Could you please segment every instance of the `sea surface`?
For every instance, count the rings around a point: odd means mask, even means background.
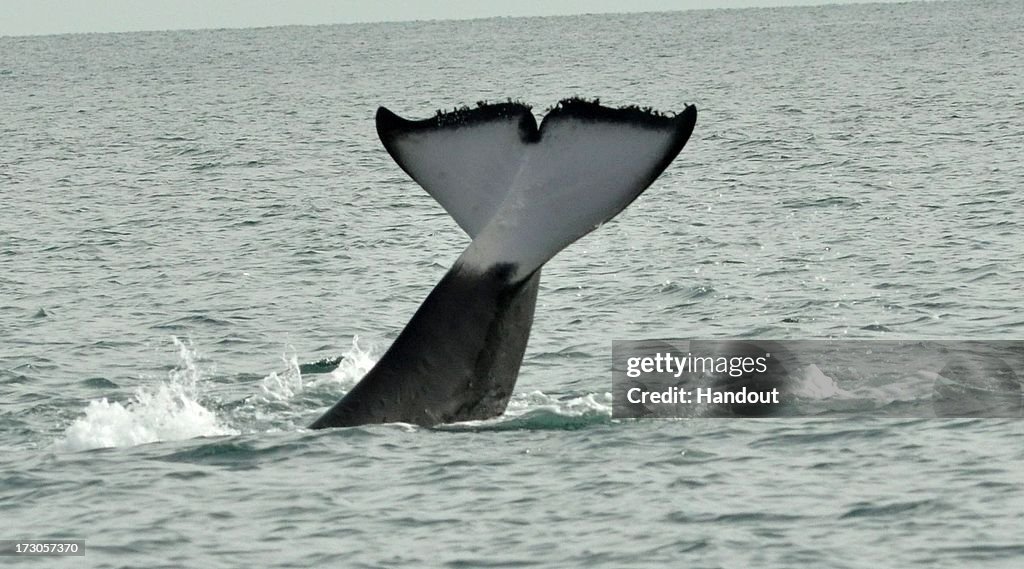
[[[1016,340],[1024,338],[1024,3],[1010,0],[888,4],[142,33],[0,38],[0,539],[85,539],[84,558],[3,558],[4,567],[237,567],[940,568],[1024,566],[1024,427],[1020,419],[843,416],[754,419],[612,420],[611,341],[652,338]],[[444,211],[395,165],[376,138],[373,115],[380,104],[413,119],[481,100],[530,102],[536,114],[572,95],[672,111],[698,105],[698,124],[687,147],[654,185],[620,216],[558,255],[544,269],[533,334],[508,413],[494,420],[428,429],[401,424],[311,432],[304,427],[344,394],[377,359],[469,241]],[[932,389],[927,377],[886,385],[832,376],[816,398],[863,392],[876,405],[924,403]],[[314,362],[344,356],[337,370]]]

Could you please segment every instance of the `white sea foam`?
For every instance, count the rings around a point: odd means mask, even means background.
[[[203,406],[198,400],[202,376],[193,345],[172,338],[179,351],[179,365],[168,374],[168,379],[154,388],[140,388],[130,400],[124,404],[103,399],[91,401],[80,418],[66,429],[63,436],[55,442],[58,449],[72,451],[109,447],[124,447],[166,440],[180,440],[198,437],[237,434],[235,430],[225,425],[215,412]]]
[[[297,356],[293,348],[281,356],[286,368],[283,372],[272,372],[262,380],[260,387],[264,400],[273,401],[287,401],[303,391],[304,384]]]
[[[504,417],[511,418],[534,412],[548,412],[569,417],[575,417],[597,415],[610,417],[612,412],[612,394],[608,392],[593,394],[586,394],[564,398],[552,397],[540,391],[532,391],[532,392],[520,395],[514,395],[510,401]]]
[[[282,402],[291,400],[308,389],[326,385],[339,386],[346,390],[355,385],[373,366],[379,358],[379,351],[373,346],[365,347],[361,346],[358,336],[354,336],[349,350],[343,356],[337,367],[329,373],[307,381],[302,375],[300,366],[293,350],[281,356],[286,368],[283,372],[272,372],[261,381],[261,395],[256,399],[268,402]]]
[[[839,386],[835,379],[827,375],[816,365],[810,364],[803,369],[798,381],[793,389],[793,394],[802,398],[816,400],[834,398],[849,398],[853,395]]]
[[[374,366],[381,356],[381,352],[375,345],[371,344],[365,347],[361,346],[358,336],[353,336],[350,350],[344,354],[341,362],[331,373],[318,380],[310,382],[309,386],[313,387],[329,383],[342,385],[346,390],[351,388]]]
[[[380,353],[373,346],[363,347],[358,337],[353,337],[351,347],[342,357],[337,367],[329,373],[309,373],[304,375],[294,350],[290,347],[281,357],[284,364],[284,370],[271,372],[259,383],[259,392],[245,398],[230,410],[230,423],[246,432],[274,432],[282,430],[292,430],[309,423],[310,404],[321,405],[324,396],[333,399],[342,395],[359,381],[376,362]]]
[[[434,426],[435,429],[451,431],[477,430],[556,429],[565,429],[580,428],[588,425],[605,423],[611,420],[612,410],[612,394],[608,392],[562,396],[552,396],[538,390],[526,393],[517,393],[513,395],[504,414],[490,419],[468,421]]]

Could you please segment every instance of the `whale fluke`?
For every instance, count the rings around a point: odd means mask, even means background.
[[[614,109],[579,99],[567,99],[550,110],[538,128],[529,107],[514,102],[459,109],[420,121],[408,121],[381,107],[377,113],[377,131],[384,145],[397,164],[438,201],[473,239],[377,364],[346,396],[310,426],[314,429],[386,422],[405,422],[424,425],[488,418],[503,414],[514,387],[532,323],[541,266],[558,252],[619,213],[661,174],[687,142],[696,121],[696,107],[690,106],[677,115],[664,115],[634,107]]]

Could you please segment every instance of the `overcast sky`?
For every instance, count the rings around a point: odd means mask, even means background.
[[[295,24],[329,24],[354,22],[548,15],[608,12],[660,11],[700,8],[726,8],[806,4],[851,3],[859,0],[723,0],[711,1],[689,0],[452,0],[431,2],[423,0],[0,0],[0,36],[64,33],[269,26]]]

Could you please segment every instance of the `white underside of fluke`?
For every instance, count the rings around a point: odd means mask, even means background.
[[[461,258],[466,265],[485,269],[497,263],[512,263],[516,265],[516,279],[525,278],[560,251],[621,211],[652,182],[651,172],[669,149],[673,132],[640,127],[569,119],[546,124],[541,141],[529,146],[511,185],[498,209]]]
[[[514,265],[513,281],[527,277],[561,250],[617,214],[632,201],[653,181],[680,148],[689,134],[681,121],[660,116],[647,120],[628,120],[613,115],[618,111],[599,107],[591,117],[584,111],[552,113],[545,120],[538,134],[531,115],[526,117],[528,130],[524,136],[523,115],[530,110],[520,107],[520,115],[500,116],[456,126],[420,127],[384,141],[397,162],[446,209],[474,240],[459,258],[463,268],[483,273],[498,264]]]
[[[441,129],[404,135],[395,144],[400,154],[400,164],[426,191],[440,203],[470,237],[474,238],[493,217],[523,164],[528,146],[521,141],[516,119],[512,118],[466,126],[455,129]]]

